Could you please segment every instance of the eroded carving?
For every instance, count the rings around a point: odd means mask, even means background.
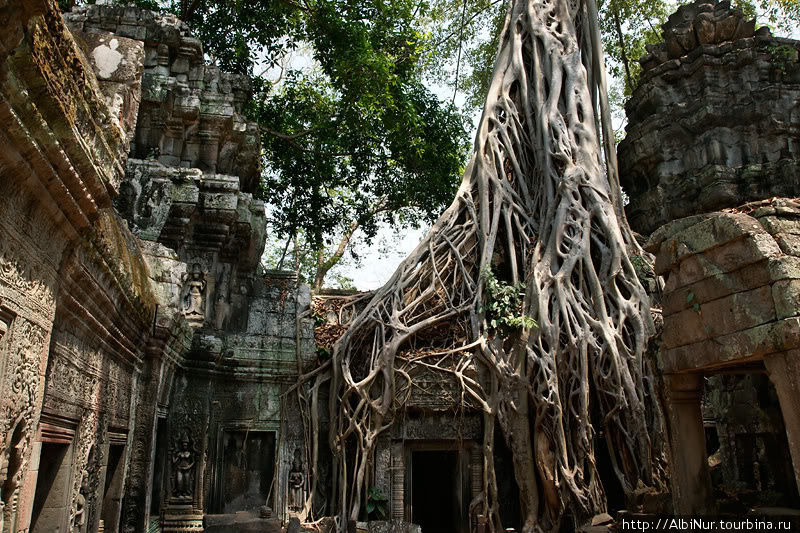
[[[304,495],[305,475],[303,471],[300,448],[295,448],[292,467],[288,475],[289,496],[288,503],[289,509],[293,511],[301,511],[305,503]]]
[[[201,327],[205,319],[205,294],[207,285],[206,278],[206,273],[202,271],[200,263],[195,262],[192,266],[191,271],[185,274],[184,281],[183,312],[186,319],[193,327]]]
[[[88,470],[83,470],[81,476],[80,488],[75,500],[75,511],[72,523],[72,533],[85,533],[87,520],[86,519],[86,510],[87,496],[89,492],[88,474]]]
[[[89,481],[88,476],[89,461],[92,450],[96,445],[98,437],[102,430],[99,423],[98,414],[94,411],[87,409],[82,417],[76,432],[75,444],[76,448],[74,456],[74,472],[78,473],[73,478],[70,517],[70,523],[74,533],[83,533],[84,529],[75,529],[76,525],[80,523],[86,525],[86,494],[88,494]]]
[[[173,494],[174,497],[181,500],[192,500],[194,493],[194,487],[196,454],[189,436],[187,432],[183,432],[180,441],[177,445],[172,457],[174,475]]]

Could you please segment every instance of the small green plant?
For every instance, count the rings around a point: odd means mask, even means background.
[[[311,315],[315,323],[315,327],[318,327],[327,324],[327,318],[324,312],[324,310],[316,306],[312,307]]]
[[[157,147],[153,147],[148,150],[146,157],[146,160],[150,161],[154,161],[157,160],[160,155],[160,149]]]
[[[794,47],[786,45],[775,45],[773,44],[766,47],[770,57],[770,62],[774,67],[782,76],[797,66],[798,51]]]
[[[316,346],[316,354],[320,362],[324,362],[330,359],[332,355],[331,349],[323,346]]]
[[[375,518],[384,519],[387,515],[388,499],[379,488],[373,486],[368,490],[367,505],[367,512],[369,517],[374,519]]]
[[[701,313],[700,305],[699,303],[695,301],[695,294],[691,291],[689,291],[687,295],[687,302],[688,304],[692,304],[692,310],[697,313]]]
[[[522,307],[526,287],[524,283],[520,282],[514,285],[510,285],[496,278],[490,269],[485,269],[480,273],[485,284],[487,295],[487,304],[479,308],[478,312],[484,312],[487,323],[492,328],[510,331],[539,327],[536,321],[531,317],[524,314]]]

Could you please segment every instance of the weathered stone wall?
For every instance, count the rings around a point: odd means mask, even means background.
[[[207,173],[217,173],[237,176],[241,181],[241,190],[252,193],[258,185],[260,175],[257,125],[245,120],[241,113],[251,91],[246,78],[221,72],[216,67],[205,64],[200,41],[191,35],[188,26],[174,17],[120,6],[93,5],[75,9],[65,17],[73,29],[94,35],[110,32],[117,38],[132,39],[144,43],[144,71],[142,79],[142,97],[133,150],[135,158],[156,160],[169,167],[198,168]],[[94,48],[93,57],[98,57],[99,48]],[[104,49],[103,56],[111,55]]]
[[[145,253],[159,300],[158,343],[150,342],[152,356],[143,371],[162,380],[141,394],[133,472],[148,485],[155,470],[155,416],[166,413],[168,462],[161,485],[162,526],[166,529],[199,529],[204,512],[223,512],[227,477],[224,444],[232,433],[271,433],[277,436],[275,485],[271,502],[283,517],[286,481],[294,446],[305,447],[301,421],[293,419],[291,429],[281,425],[282,391],[295,380],[299,370],[314,359],[313,334],[310,321],[296,319],[309,305],[309,292],[283,273],[260,274],[256,271],[264,245],[266,221],[263,201],[252,198],[259,178],[259,141],[257,128],[240,114],[250,91],[246,80],[204,64],[201,45],[176,18],[106,5],[82,7],[65,17],[82,39],[120,124],[135,123],[130,161],[115,206],[135,235],[147,243]],[[145,527],[151,494],[140,482],[128,486],[124,525],[131,532]],[[141,101],[136,122],[130,120],[137,88],[135,72],[141,72]],[[180,316],[194,331],[187,336],[174,332]],[[179,470],[182,450],[190,455],[193,466],[187,471]],[[169,345],[175,348],[174,358],[163,352]]]
[[[776,200],[774,205],[768,202],[746,207],[748,212],[716,213],[685,218],[666,225],[652,235],[646,248],[656,254],[655,271],[666,278],[663,300],[664,327],[661,359],[666,373],[740,363],[744,360],[757,360],[770,353],[791,349],[800,341],[798,325],[800,314],[800,249],[796,245],[800,235],[796,227],[800,217],[799,205],[794,201]]]
[[[774,196],[794,196],[800,189],[800,66],[798,59],[799,42],[772,36],[766,26],[755,31],[754,21],[747,21],[740,11],[730,9],[730,2],[700,1],[681,6],[663,27],[664,42],[647,48],[649,53],[641,60],[643,74],[626,107],[627,118],[626,135],[618,149],[622,187],[631,199],[625,211],[634,230],[647,234],[671,220]]]
[[[673,490],[676,512],[696,512],[713,506],[704,423],[715,426],[720,448],[712,460],[723,473],[720,483],[731,492],[744,489],[761,491],[748,503],[765,503],[793,504],[800,473],[800,427],[796,401],[798,386],[797,358],[800,333],[800,206],[796,200],[774,199],[748,204],[737,209],[679,219],[656,230],[647,243],[647,249],[656,255],[655,272],[665,277],[663,297],[664,324],[659,364],[666,375],[668,407],[671,423],[673,459]],[[704,388],[702,376],[730,372],[753,376],[731,382],[731,376],[714,376]],[[751,385],[766,374],[775,386],[763,393]],[[795,476],[780,477],[786,466],[787,451],[791,453]],[[769,390],[775,391],[777,402],[769,401]],[[705,408],[700,407],[705,393]]]
[[[221,497],[220,437],[227,430],[275,432],[277,474],[272,503],[285,507],[286,479],[294,446],[305,447],[306,435],[287,429],[282,417],[301,429],[282,394],[304,366],[315,362],[312,322],[299,317],[309,307],[309,293],[288,274],[257,272],[265,238],[264,203],[252,197],[258,186],[260,149],[257,127],[241,115],[249,91],[246,80],[205,65],[199,41],[176,19],[113,6],[87,6],[65,16],[74,35],[64,24],[54,0],[34,0],[0,7],[4,30],[0,44],[0,206],[0,430],[0,532],[28,532],[32,516],[39,519],[34,531],[79,529],[136,532],[147,530],[151,509],[159,508],[164,529],[201,530],[203,516]],[[41,446],[50,447],[44,460],[57,488],[38,487]],[[54,450],[64,450],[66,460],[52,465]]]
[[[156,303],[137,242],[110,206],[123,177],[126,149],[124,125],[114,121],[88,61],[64,25],[54,1],[37,0],[0,6],[0,19],[4,28],[0,53],[0,116],[4,125],[0,138],[0,318],[2,322],[0,365],[0,483],[1,531],[24,532],[29,530],[41,462],[50,457],[40,457],[43,444],[70,446],[69,468],[57,477],[64,507],[55,514],[40,513],[38,530],[68,529],[79,522],[93,528],[99,524],[103,493],[118,494],[117,488],[104,487],[110,447],[115,446],[122,464],[127,464],[128,439],[135,414],[135,397],[146,339]],[[105,516],[114,520],[120,509],[106,505]],[[125,466],[113,476],[114,482],[122,482]]]

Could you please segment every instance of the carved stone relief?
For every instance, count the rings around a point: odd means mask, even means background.
[[[300,448],[295,448],[293,459],[292,466],[288,474],[288,507],[290,511],[301,511],[305,503],[305,497],[304,493],[305,487],[305,477],[301,457],[301,452]]]
[[[86,504],[89,491],[89,478],[88,474],[90,454],[93,448],[97,449],[98,436],[104,429],[100,427],[98,414],[94,411],[86,409],[81,419],[76,433],[73,469],[72,500],[70,515],[71,533],[84,533],[87,520]]]
[[[174,500],[192,502],[195,490],[195,473],[197,469],[197,460],[198,452],[188,432],[184,431],[180,438],[174,444],[171,456],[171,460],[173,467],[173,474],[171,498]]]
[[[2,411],[0,411],[0,435],[5,436],[0,443],[0,498],[5,503],[3,511],[6,523],[10,522],[16,512],[16,494],[28,465],[36,424],[38,420],[37,401],[40,389],[39,365],[44,352],[47,335],[44,330],[32,322],[18,316],[11,321],[8,320],[9,314],[5,313],[6,332],[0,346],[3,350],[2,354],[7,364],[7,371],[0,386]]]
[[[4,282],[24,296],[26,303],[38,308],[43,315],[50,315],[55,307],[55,301],[52,290],[46,280],[51,277],[40,259],[29,261],[24,260],[19,253],[19,248],[15,240],[4,238],[0,240],[0,282]]]
[[[206,277],[207,273],[203,271],[200,263],[196,262],[192,264],[191,271],[184,275],[183,301],[183,313],[187,321],[193,327],[201,327],[205,320],[205,300],[207,284]]]
[[[79,491],[75,499],[75,503],[74,514],[71,525],[71,533],[85,533],[87,524],[87,497],[89,490],[89,475],[87,470],[83,470],[81,474],[81,478]]]
[[[132,382],[132,372],[87,343],[72,336],[59,332],[48,362],[46,377],[47,389],[43,407],[49,412],[73,418],[79,417],[85,408],[104,411],[109,414],[115,426],[126,427],[129,416]],[[81,361],[81,368],[76,364]]]

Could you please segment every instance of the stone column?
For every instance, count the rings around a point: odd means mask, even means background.
[[[391,455],[392,465],[391,511],[391,516],[393,520],[405,520],[405,501],[404,497],[405,483],[405,466],[404,455],[405,451],[402,441],[393,442]]]
[[[782,353],[769,355],[764,360],[771,380],[776,388],[786,429],[788,443],[792,459],[797,486],[800,487],[800,350],[793,350]]]
[[[710,510],[712,495],[701,407],[702,386],[703,378],[702,374],[671,374],[665,376],[668,390],[668,407],[672,445],[672,485],[674,509],[675,513],[688,515],[702,513]]]

